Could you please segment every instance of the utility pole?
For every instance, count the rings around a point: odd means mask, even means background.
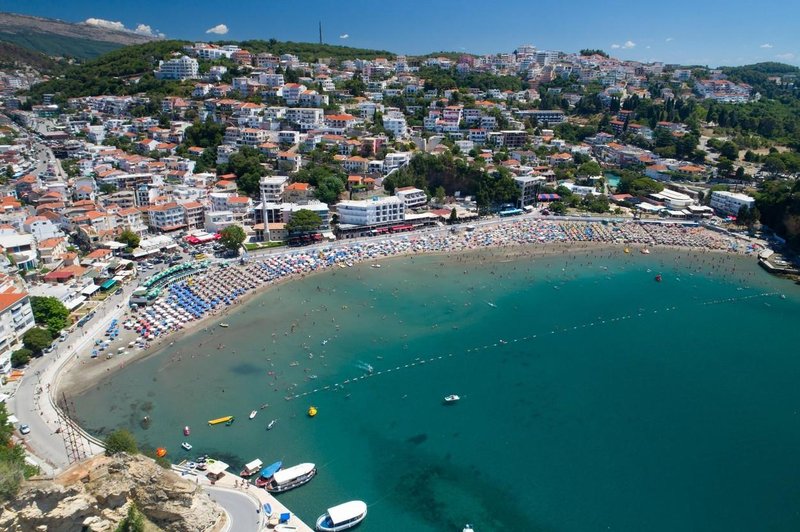
[[[319,25],[319,44],[322,45],[323,43],[322,25],[320,20]]]

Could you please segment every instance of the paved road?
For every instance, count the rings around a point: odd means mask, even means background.
[[[62,434],[55,432],[59,425],[59,417],[48,397],[48,384],[52,384],[62,366],[77,353],[85,357],[95,338],[102,337],[105,329],[113,318],[119,318],[126,308],[125,304],[126,298],[135,287],[129,284],[122,294],[110,297],[101,305],[97,307],[95,317],[86,325],[71,332],[65,342],[56,342],[57,347],[55,351],[33,360],[27,369],[16,391],[8,401],[10,410],[21,422],[29,425],[32,431],[23,439],[34,455],[47,463],[43,469],[49,474],[63,469],[70,464]],[[90,455],[102,451],[100,447],[84,442],[86,450]]]
[[[230,519],[226,530],[237,532],[258,532],[262,527],[262,514],[256,512],[257,506],[253,498],[246,494],[229,489],[206,486],[205,488],[210,494],[212,499],[221,505],[227,512]]]

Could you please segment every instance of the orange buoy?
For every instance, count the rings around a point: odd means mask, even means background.
[[[158,457],[162,457],[166,456],[167,452],[167,451],[165,448],[161,447],[156,449],[156,456]]]

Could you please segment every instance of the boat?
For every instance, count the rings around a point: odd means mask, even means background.
[[[184,436],[189,436],[190,434],[190,428],[189,426],[185,426],[183,429],[183,432]]]
[[[630,249],[627,247],[625,248],[624,249],[624,253],[630,253]]]
[[[265,487],[271,480],[274,474],[281,469],[282,465],[282,461],[277,461],[261,470],[258,477],[255,482],[256,487]]]
[[[318,411],[318,409],[314,406],[310,406],[308,409],[307,413],[309,417],[314,417],[317,415]]]
[[[655,277],[655,281],[657,282],[661,282],[662,280],[662,276],[661,274],[657,274]]]
[[[258,411],[254,410],[250,412],[249,419],[251,419],[251,420],[255,418],[257,414],[257,412]]]
[[[319,517],[316,522],[316,530],[322,532],[338,532],[349,529],[354,527],[364,520],[367,514],[367,506],[364,501],[354,500],[329,508],[326,513]]]
[[[640,250],[640,253],[645,254],[650,254],[650,253],[649,249],[645,248],[644,248]]]
[[[267,430],[271,430],[273,428],[277,421],[277,419],[272,419],[267,426]]]
[[[225,423],[226,426],[231,426],[235,420],[235,418],[234,416],[230,416],[230,420],[229,418]]]
[[[263,465],[262,461],[260,459],[256,459],[246,464],[240,474],[241,477],[246,478],[254,475],[259,472]]]
[[[186,442],[182,442],[181,445],[181,446],[184,450],[189,451],[192,449],[192,445],[190,443]]]
[[[160,447],[156,449],[156,456],[160,458],[166,456],[167,452],[166,448]]]
[[[226,416],[222,417],[210,420],[208,422],[209,425],[215,425],[228,422],[228,421],[233,419],[233,416]]]
[[[454,403],[460,400],[460,396],[453,394],[444,397],[444,402],[450,404],[450,403]]]
[[[224,322],[219,324],[220,327],[225,328],[229,327],[229,324]]]
[[[474,530],[471,524],[466,524],[462,532],[474,532]]]
[[[271,479],[264,487],[269,493],[280,493],[285,492],[305,484],[311,480],[315,476],[317,471],[314,463],[302,463],[286,469],[282,469],[274,473]]]

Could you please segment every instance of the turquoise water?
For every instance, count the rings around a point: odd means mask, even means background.
[[[605,171],[604,176],[608,185],[615,188],[619,185],[620,176],[616,174],[610,172],[606,172]]]
[[[602,252],[532,259],[483,254],[445,259],[432,256],[387,260],[379,270],[365,265],[327,272],[271,289],[224,318],[231,328],[214,327],[180,339],[166,351],[134,364],[74,399],[80,422],[97,435],[118,427],[130,428],[144,446],[166,446],[173,460],[189,455],[180,449],[183,425],[191,425],[192,456],[205,452],[228,461],[236,471],[250,459],[316,462],[320,473],[309,484],[279,497],[309,524],[330,505],[357,498],[371,505],[361,531],[458,531],[469,521],[477,531],[694,530],[800,530],[800,398],[798,354],[800,295],[793,284],[767,276],[750,259],[668,252],[645,255]],[[236,414],[234,426],[207,427],[207,419]],[[463,397],[457,405],[443,406],[442,397],[453,392]],[[304,416],[312,403],[320,409],[315,419]],[[138,424],[145,414],[153,420],[147,431]],[[253,422],[246,414],[268,402]],[[264,430],[270,419],[279,419],[273,431]]]

